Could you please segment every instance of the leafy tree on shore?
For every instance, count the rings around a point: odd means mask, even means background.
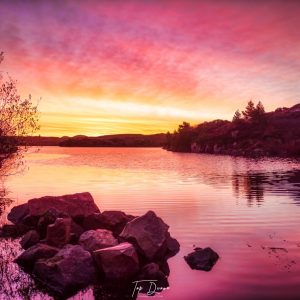
[[[22,137],[31,135],[39,129],[38,122],[38,117],[37,106],[33,105],[30,95],[27,99],[22,99],[18,93],[17,88],[16,81],[9,77],[7,78],[0,73],[0,168],[1,166],[1,161],[9,157],[13,154],[20,152],[21,148],[19,146],[22,142]],[[4,56],[2,51],[0,54],[0,65],[3,60]]]
[[[169,150],[175,149],[180,152],[190,152],[191,148],[191,142],[194,136],[194,128],[187,122],[183,122],[183,123],[179,125],[177,130],[175,130],[173,134],[171,139],[169,139],[169,143],[167,146]]]

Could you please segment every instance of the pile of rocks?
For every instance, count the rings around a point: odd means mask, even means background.
[[[11,236],[23,235],[20,243],[25,250],[15,261],[46,286],[51,292],[60,296],[68,296],[91,284],[107,280],[127,283],[137,280],[158,280],[161,286],[168,286],[167,277],[169,273],[167,259],[179,252],[179,243],[171,237],[168,231],[169,226],[151,210],[144,215],[137,218],[120,211],[105,211],[101,213],[89,193],[79,193],[77,194],[54,197],[49,196],[33,199],[24,204],[14,207],[8,215],[8,219],[14,224],[6,225],[2,228],[2,236]]]

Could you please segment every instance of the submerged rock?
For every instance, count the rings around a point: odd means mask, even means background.
[[[20,242],[21,245],[23,249],[27,249],[38,243],[40,238],[39,233],[35,230],[30,230],[24,235]]]
[[[96,250],[109,247],[114,246],[118,244],[118,240],[114,237],[111,231],[104,229],[98,229],[96,230],[90,230],[85,232],[80,236],[79,240],[79,244],[86,250],[90,252],[92,252]]]
[[[193,252],[184,257],[189,266],[193,269],[208,271],[210,271],[215,264],[219,258],[219,255],[213,250],[209,247],[203,249],[201,248],[195,248]]]
[[[139,270],[139,262],[137,254],[134,247],[129,243],[125,242],[113,247],[98,250],[93,253],[96,263],[98,267],[103,273],[107,279],[128,281],[136,275]]]
[[[168,237],[168,230],[169,226],[163,222],[161,218],[157,217],[153,211],[148,211],[144,216],[138,217],[127,223],[124,229],[120,235],[121,238],[128,241],[133,243],[139,251],[146,259],[150,261],[154,259],[159,255],[161,256],[162,252],[166,250],[166,240]]]
[[[50,246],[46,244],[39,243],[24,251],[18,258],[17,256],[16,262],[21,266],[28,269],[32,269],[35,263],[38,259],[49,258],[54,256],[59,250],[58,248]]]
[[[37,261],[34,267],[34,273],[51,291],[64,296],[70,295],[92,283],[95,280],[96,272],[91,254],[78,245],[67,245],[59,251],[56,255],[51,258]]]

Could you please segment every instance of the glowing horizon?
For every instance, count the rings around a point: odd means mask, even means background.
[[[300,86],[298,82],[300,75],[300,18],[300,4],[295,1],[224,1],[217,3],[205,1],[135,1],[77,1],[46,2],[2,1],[0,8],[0,50],[6,53],[1,69],[17,80],[21,97],[27,97],[29,93],[37,100],[42,97],[39,107],[41,114],[41,135],[56,136],[83,134],[93,136],[121,133],[156,133],[172,131],[184,120],[193,124],[215,119],[231,119],[236,109],[243,109],[249,99],[262,101],[267,111],[284,106],[292,106],[300,101]]]

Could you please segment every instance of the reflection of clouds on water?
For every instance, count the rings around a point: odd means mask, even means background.
[[[273,172],[261,173],[249,172],[242,174],[236,174],[232,175],[231,179],[232,183],[232,188],[236,198],[246,197],[249,206],[252,206],[254,204],[261,205],[264,201],[264,197],[267,192],[273,195],[287,195],[291,197],[296,205],[300,205],[300,170],[290,170],[292,171],[280,172]]]

